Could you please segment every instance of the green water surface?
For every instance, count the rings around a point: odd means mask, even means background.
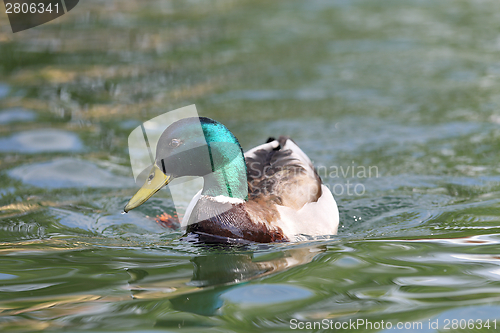
[[[39,27],[12,35],[5,12],[0,15],[0,332],[132,331],[137,332],[284,332],[302,324],[305,331],[329,331],[324,325],[364,320],[376,325],[340,328],[344,332],[500,332],[500,3],[496,0],[239,0],[175,1],[85,0],[65,16]],[[246,151],[271,136],[290,135],[314,161],[324,181],[334,192],[340,211],[339,234],[321,241],[226,248],[197,245],[181,240],[182,232],[161,226],[152,218],[165,211],[173,213],[173,201],[165,190],[131,213],[122,216],[123,207],[136,190],[129,162],[127,139],[132,129],[155,116],[194,103],[200,115],[218,119],[236,135]],[[378,325],[391,322],[392,330]]]

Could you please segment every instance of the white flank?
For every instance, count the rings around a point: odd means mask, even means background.
[[[277,205],[277,208],[281,216],[279,221],[275,224],[281,228],[287,237],[292,241],[300,238],[300,235],[316,236],[335,235],[337,232],[339,221],[339,214],[336,202],[330,190],[324,185],[322,185],[322,194],[318,201],[305,204],[300,210],[296,210],[289,207]]]

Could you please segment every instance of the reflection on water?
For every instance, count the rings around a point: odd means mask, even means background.
[[[313,246],[286,250],[279,254],[279,257],[268,260],[255,260],[252,253],[231,253],[226,252],[196,256],[191,261],[194,266],[192,279],[182,288],[171,287],[171,281],[157,281],[153,283],[141,284],[138,277],[146,278],[149,274],[145,271],[134,270],[131,275],[134,283],[130,287],[134,298],[143,299],[163,297],[180,294],[180,295],[169,299],[174,309],[181,311],[186,311],[206,316],[215,315],[217,310],[222,306],[225,301],[241,303],[242,301],[261,304],[262,300],[266,303],[280,303],[296,299],[306,298],[311,294],[299,288],[276,285],[243,286],[246,282],[300,265],[307,264],[319,253],[325,250],[323,246]],[[260,292],[266,295],[259,296]],[[248,294],[253,296],[247,298]]]
[[[86,318],[97,327],[109,325],[126,328],[125,323],[136,326],[146,325],[171,329],[214,326],[229,327],[235,319],[241,329],[249,330],[263,316],[271,321],[258,324],[261,329],[287,328],[291,319],[310,321],[329,319],[334,321],[360,318],[385,321],[418,320],[425,322],[429,319],[443,318],[444,314],[459,314],[464,308],[481,309],[483,300],[494,303],[500,293],[500,289],[491,284],[491,276],[473,273],[498,271],[498,262],[484,262],[483,257],[473,257],[474,251],[491,252],[498,246],[498,242],[465,247],[461,244],[455,246],[437,241],[361,241],[341,242],[335,241],[319,244],[303,244],[299,246],[271,246],[266,249],[238,248],[215,248],[184,245],[184,250],[192,254],[181,256],[177,247],[135,249],[133,243],[116,242],[105,247],[87,249],[85,243],[74,244],[72,249],[65,249],[67,243],[53,241],[52,249],[33,251],[33,245],[28,242],[4,252],[3,269],[8,272],[2,287],[0,327],[13,328],[12,324],[1,319],[23,317],[15,320],[16,325],[32,325],[31,316],[43,321],[52,329],[74,327]],[[469,255],[469,260],[452,262],[426,260],[412,261],[425,253],[430,258],[443,253]],[[496,305],[488,305],[479,318],[492,320],[497,318]],[[20,270],[34,255],[38,259],[29,270]],[[80,286],[76,295],[70,286]]]

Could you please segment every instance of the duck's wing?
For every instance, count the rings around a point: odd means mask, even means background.
[[[245,159],[248,171],[247,178],[249,189],[249,199],[262,199],[274,201],[278,204],[296,209],[301,209],[307,202],[316,202],[322,194],[321,184],[321,180],[315,171],[311,161],[299,147],[288,137],[281,136],[278,140],[270,138],[267,143],[256,147],[245,153]]]
[[[278,140],[270,138],[267,143],[256,147],[244,153],[248,171],[249,197],[248,207],[251,211],[253,206],[274,203],[279,216],[277,220],[271,223],[282,229],[285,235],[291,240],[302,234],[312,236],[331,235],[336,234],[339,220],[338,208],[331,192],[327,186],[323,185],[308,156],[288,137],[281,136]]]

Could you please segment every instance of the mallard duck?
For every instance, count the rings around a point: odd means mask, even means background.
[[[222,242],[257,242],[261,243],[295,241],[300,240],[307,236],[314,237],[336,234],[339,220],[337,204],[329,188],[323,185],[309,158],[289,137],[269,138],[267,142],[244,153],[237,139],[223,124],[206,117],[193,117],[179,120],[171,125],[163,132],[158,141],[155,162],[144,185],[130,200],[124,210],[128,212],[146,202],[150,197],[175,178],[186,176],[199,176],[204,178],[203,188],[193,197],[184,214],[181,225],[188,233]]]

